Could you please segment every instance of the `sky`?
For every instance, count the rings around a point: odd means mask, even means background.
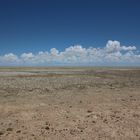
[[[20,65],[18,66],[27,65],[40,65],[44,66],[51,65],[89,65],[124,66],[140,66],[140,18],[140,0],[11,0],[0,0],[0,66],[10,65],[11,66]]]

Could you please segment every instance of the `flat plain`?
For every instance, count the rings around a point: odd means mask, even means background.
[[[0,140],[140,140],[140,68],[126,68],[84,67],[24,67],[20,68],[16,67],[11,68],[5,67],[1,67],[0,70]]]

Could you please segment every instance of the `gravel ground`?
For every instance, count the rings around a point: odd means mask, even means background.
[[[0,140],[140,140],[140,68],[83,68],[65,67],[61,68],[55,67],[43,68],[8,68],[0,68]]]

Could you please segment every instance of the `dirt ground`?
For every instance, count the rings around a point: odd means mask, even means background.
[[[140,140],[140,68],[99,68],[82,68],[65,67],[61,68],[57,67],[51,68],[52,67],[44,68],[8,68],[0,68],[0,140]]]

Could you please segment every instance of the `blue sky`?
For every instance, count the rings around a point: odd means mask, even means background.
[[[50,49],[54,48],[59,51],[57,55],[61,53],[65,52],[66,48],[70,48],[71,45],[75,48],[76,45],[81,45],[81,47],[87,49],[90,47],[98,49],[98,47],[102,50],[106,50],[106,45],[109,40],[115,41],[116,40],[120,42],[120,47],[124,46],[128,47],[131,46],[131,47],[135,46],[137,48],[133,50],[133,54],[136,55],[137,62],[133,62],[133,65],[139,65],[139,61],[140,39],[140,0],[11,0],[1,0],[0,3],[0,64],[2,65],[17,64],[16,59],[13,59],[12,63],[5,61],[5,55],[12,56],[8,54],[14,55],[18,59],[23,59],[20,57],[24,54],[32,54],[28,61],[32,62],[32,57],[36,57],[41,50],[44,54],[46,51],[51,55]],[[125,50],[121,49],[117,50],[123,55],[127,53],[131,53],[132,50]],[[77,57],[72,54],[68,57],[76,57],[72,59],[65,56],[73,62]],[[48,65],[48,56],[44,56],[47,60],[42,62],[44,65]],[[91,57],[94,59],[94,62],[82,62],[85,63],[95,64],[95,57]],[[103,63],[105,65],[111,64],[112,60]],[[55,59],[53,63],[58,63]],[[126,64],[126,60],[121,63]],[[85,58],[79,57],[83,60]],[[50,57],[49,60],[54,58]],[[76,63],[80,63],[77,60]],[[64,55],[68,55],[67,53]],[[89,55],[88,53],[85,55]],[[127,65],[129,65],[128,61]]]

